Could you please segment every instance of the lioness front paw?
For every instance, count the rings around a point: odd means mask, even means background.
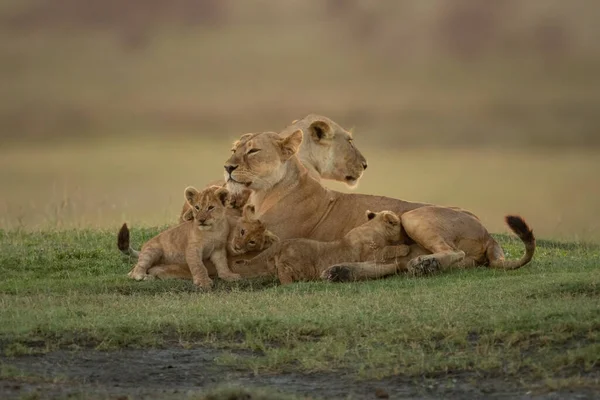
[[[238,281],[238,280],[242,279],[241,275],[235,273],[232,273],[228,274],[223,274],[218,277],[228,282]]]
[[[441,267],[438,261],[435,257],[430,257],[426,256],[422,257],[421,256],[409,261],[407,265],[408,272],[416,276],[425,275],[429,275],[434,273],[438,271]]]
[[[348,266],[340,265],[337,265],[330,267],[321,273],[321,279],[327,280],[331,282],[347,282],[352,279],[352,275],[351,270]]]

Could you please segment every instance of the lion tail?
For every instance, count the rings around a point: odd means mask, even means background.
[[[517,269],[529,263],[532,259],[534,255],[536,247],[536,240],[532,230],[531,229],[522,217],[509,215],[505,217],[505,220],[510,229],[521,239],[525,246],[525,254],[518,260],[504,260],[504,254],[498,243],[494,241],[487,249],[487,259],[488,257],[490,267],[494,268],[511,270],[512,269]]]
[[[137,258],[140,252],[134,249],[130,245],[130,232],[128,227],[126,223],[124,223],[118,232],[117,245],[119,249],[123,254]]]

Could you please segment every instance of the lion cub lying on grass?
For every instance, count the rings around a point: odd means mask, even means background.
[[[368,221],[362,225],[351,230],[340,240],[329,242],[322,242],[309,239],[290,239],[276,243],[262,253],[250,260],[238,261],[249,266],[267,263],[267,267],[270,272],[277,275],[282,284],[288,284],[297,281],[307,281],[321,279],[321,273],[331,265],[342,262],[350,262],[367,261],[373,259],[385,259],[406,256],[411,249],[405,245],[392,245],[401,241],[401,225],[399,217],[395,213],[388,211],[374,212],[366,211]]]
[[[157,265],[180,264],[188,264],[195,285],[209,290],[213,283],[202,260],[210,259],[214,263],[219,278],[230,281],[240,279],[239,275],[231,272],[227,263],[227,253],[226,249],[230,228],[225,206],[229,194],[226,188],[213,186],[199,192],[193,187],[185,188],[185,197],[192,209],[193,219],[163,232],[151,239],[143,246],[137,263],[129,275],[133,279],[140,280],[150,278],[147,274],[148,269]],[[119,234],[118,245],[122,252],[129,249],[127,225],[123,225]]]

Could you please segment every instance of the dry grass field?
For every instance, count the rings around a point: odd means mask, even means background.
[[[199,135],[195,138],[120,140],[114,138],[85,142],[3,147],[0,151],[0,183],[4,191],[0,203],[0,227],[6,229],[23,228],[29,230],[97,227],[116,229],[124,221],[140,226],[154,226],[172,223],[176,220],[183,200],[183,189],[188,185],[203,185],[222,176],[222,166],[228,155],[230,141],[206,139]],[[533,149],[471,149],[391,148],[387,150],[370,147],[368,137],[356,131],[356,143],[363,151],[370,165],[356,191],[445,205],[457,205],[474,211],[493,232],[506,232],[502,217],[508,213],[518,213],[527,218],[539,237],[592,241],[600,241],[600,217],[597,213],[600,188],[597,182],[600,171],[600,151],[578,149],[537,151]],[[342,184],[327,184],[333,189],[347,190]]]

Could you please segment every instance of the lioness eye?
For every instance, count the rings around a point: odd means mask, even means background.
[[[247,153],[248,155],[256,153],[260,151],[259,149],[250,149]]]
[[[253,240],[252,240],[248,242],[249,244],[249,245],[253,246],[257,243]]]
[[[195,208],[198,212],[200,209],[201,208],[197,205],[196,204]]]
[[[242,237],[245,233],[245,230],[243,229],[241,229],[240,234]]]
[[[214,205],[213,207],[212,205],[208,207],[208,211],[210,211],[214,209]]]

